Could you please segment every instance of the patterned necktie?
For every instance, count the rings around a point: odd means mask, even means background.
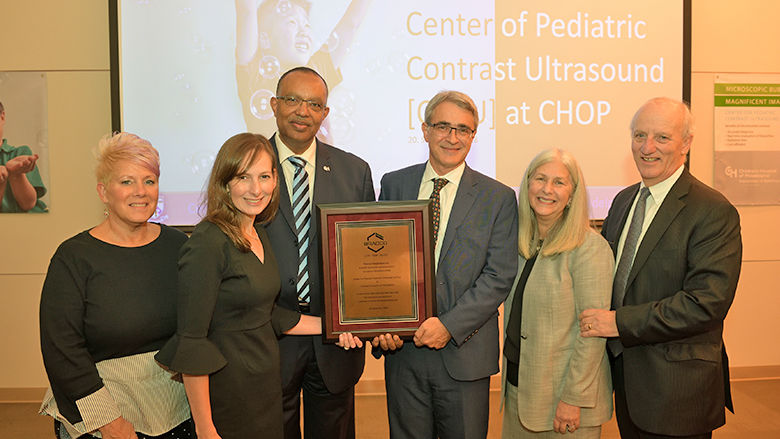
[[[631,270],[638,243],[638,239],[641,233],[645,215],[646,201],[650,191],[647,187],[643,187],[640,191],[633,215],[631,220],[613,282],[612,309],[617,309],[623,305],[629,274]],[[609,339],[608,344],[610,349],[615,356],[619,355],[623,350],[622,344],[616,339]]]
[[[308,173],[305,168],[306,160],[300,157],[294,156],[290,156],[288,159],[295,168],[293,181],[292,200],[292,206],[298,244],[298,272],[296,288],[298,296],[299,305],[303,307],[307,307],[310,300],[309,285],[309,276],[307,256],[307,252],[309,244],[309,235],[311,216]]]
[[[434,187],[430,197],[433,223],[433,241],[435,246],[437,241],[440,222],[440,213],[441,209],[440,204],[440,191],[448,182],[448,180],[444,178],[436,178],[432,179]]]

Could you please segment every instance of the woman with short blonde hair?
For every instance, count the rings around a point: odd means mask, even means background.
[[[63,242],[52,257],[41,296],[40,311],[41,350],[50,385],[40,411],[55,418],[55,431],[58,438],[91,438],[96,431],[104,438],[141,438],[148,437],[178,439],[194,437],[184,387],[154,361],[154,355],[176,330],[177,261],[179,250],[187,238],[179,230],[148,221],[156,211],[158,197],[159,155],[148,141],[128,132],[103,137],[99,144],[96,171],[98,195],[104,204],[104,219],[100,224]]]

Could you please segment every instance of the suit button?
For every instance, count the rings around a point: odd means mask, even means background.
[[[296,283],[294,278],[290,278],[289,280],[289,284],[292,286],[294,286]]]

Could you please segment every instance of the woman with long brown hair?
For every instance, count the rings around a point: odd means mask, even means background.
[[[156,357],[160,363],[182,374],[199,439],[224,438],[282,438],[282,395],[277,334],[317,334],[321,332],[321,318],[301,314],[274,305],[280,286],[277,264],[263,225],[272,219],[278,208],[276,154],[266,138],[258,134],[242,133],[228,139],[217,154],[207,189],[207,213],[181,251],[179,263],[178,333],[164,346]]]

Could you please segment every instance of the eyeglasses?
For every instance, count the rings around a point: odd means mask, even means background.
[[[454,130],[458,139],[464,140],[469,139],[476,131],[476,129],[472,129],[468,127],[460,125],[461,126],[453,126],[448,123],[444,122],[440,122],[429,126],[436,134],[443,137],[450,136],[451,132]]]
[[[326,107],[322,104],[312,100],[307,100],[292,96],[276,96],[276,100],[277,99],[281,101],[289,108],[297,108],[304,103],[308,106],[309,110],[310,110],[316,113],[321,113]]]

